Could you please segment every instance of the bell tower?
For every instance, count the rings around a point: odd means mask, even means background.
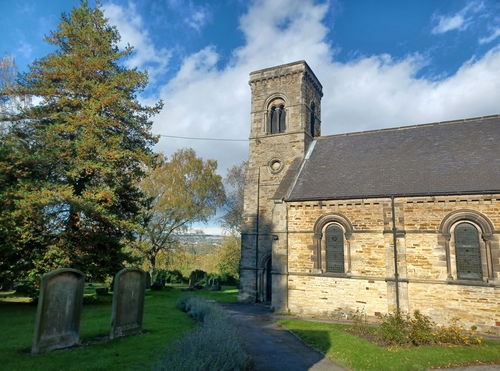
[[[244,217],[245,223],[242,229],[242,248],[240,268],[240,301],[272,303],[273,307],[286,308],[286,293],[282,292],[286,289],[286,257],[276,253],[286,247],[286,208],[278,191],[287,173],[291,173],[300,165],[313,138],[320,135],[322,85],[304,60],[264,69],[250,73],[251,101],[251,115],[249,145],[249,161],[245,187],[244,206]]]

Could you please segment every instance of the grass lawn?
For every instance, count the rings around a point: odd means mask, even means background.
[[[383,348],[364,339],[359,338],[344,331],[349,326],[345,325],[295,320],[282,320],[277,322],[291,330],[309,345],[323,352],[328,357],[353,370],[377,370],[395,370],[399,371],[414,370],[425,370],[432,367],[493,361],[500,362],[500,342],[485,340],[481,346],[424,346],[408,348]]]
[[[204,290],[194,291],[193,294],[208,299],[216,300],[216,301],[224,303],[233,303],[237,302],[238,289],[233,286],[223,286],[221,291],[216,291]]]
[[[98,339],[109,334],[111,318],[111,299],[104,303],[84,305],[80,326],[80,339],[87,346],[52,352],[34,356],[29,353],[31,347],[36,307],[25,299],[6,294],[0,295],[0,357],[1,361],[0,370],[108,370],[149,369],[165,351],[167,344],[196,326],[195,322],[184,313],[175,308],[177,298],[184,293],[176,288],[171,290],[146,292],[143,327],[146,333],[140,335],[120,338],[106,343],[99,343]],[[222,301],[234,301],[237,290],[228,289],[218,292],[201,291],[196,294]],[[86,288],[86,294],[94,291],[96,286],[90,289]]]

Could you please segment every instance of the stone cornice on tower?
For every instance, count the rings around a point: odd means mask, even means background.
[[[307,63],[303,60],[298,61],[277,66],[269,68],[258,70],[250,73],[249,85],[251,86],[258,82],[262,82],[268,80],[279,79],[291,75],[303,73],[305,79],[307,79],[316,90],[321,98],[323,95],[322,90],[322,86],[318,79]]]

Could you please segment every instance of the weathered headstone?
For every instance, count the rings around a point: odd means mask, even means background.
[[[212,280],[212,283],[210,289],[213,291],[221,291],[221,287],[220,278],[217,277]]]
[[[39,353],[73,346],[79,343],[79,335],[80,317],[82,308],[84,284],[84,275],[78,270],[66,268],[62,268],[50,272],[42,276],[40,294],[37,310],[32,348],[32,353]]]
[[[189,278],[189,287],[192,288],[202,288],[204,287],[199,284],[206,276],[206,272],[197,269],[191,272]]]
[[[145,274],[142,270],[135,268],[125,268],[116,274],[114,281],[114,289],[112,311],[112,321],[110,339],[118,337],[136,334],[141,332],[142,326],[144,302],[146,279]]]

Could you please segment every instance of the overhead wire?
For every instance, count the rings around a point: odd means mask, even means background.
[[[195,140],[219,141],[240,142],[244,142],[248,141],[247,139],[243,139],[225,138],[219,138],[199,137],[195,137],[179,136],[169,135],[159,134],[155,134],[158,136],[162,137],[178,139]]]

